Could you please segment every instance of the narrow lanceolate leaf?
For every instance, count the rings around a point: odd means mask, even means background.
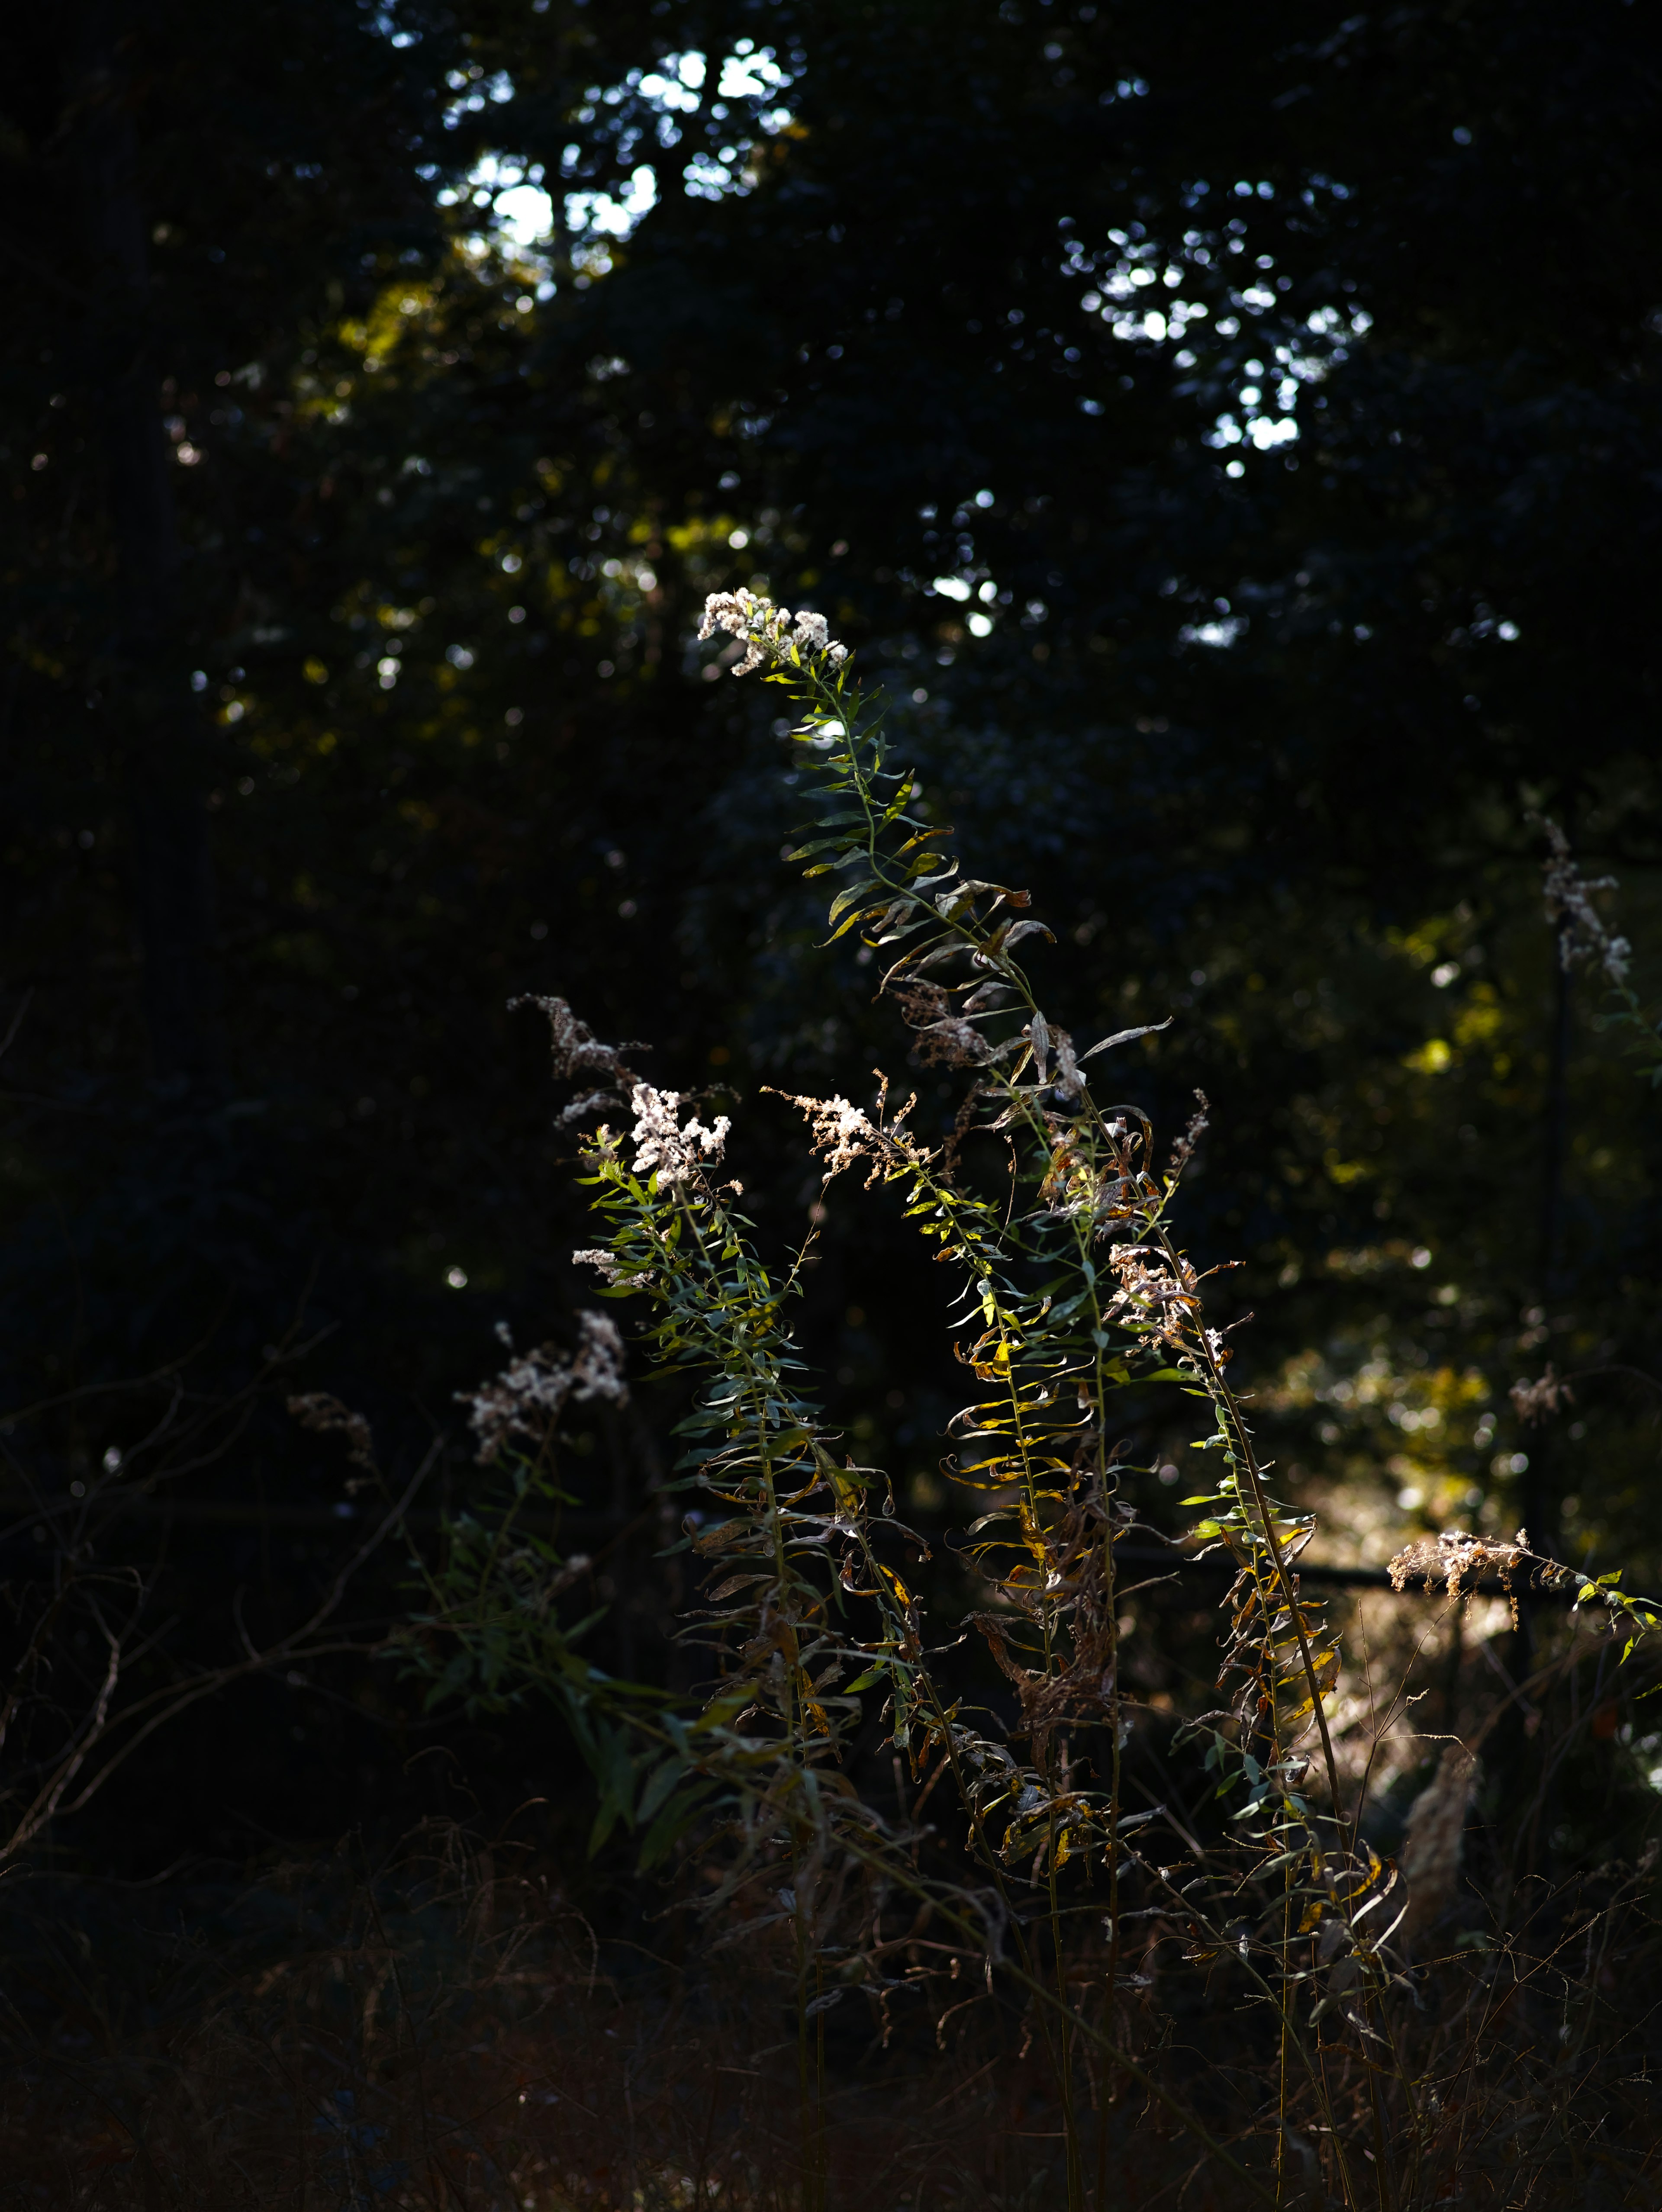
[[[880,933],[874,933],[875,942],[885,945],[901,943],[921,929],[929,927],[932,918],[927,914],[921,915],[916,915],[910,902],[899,900],[891,908],[880,924]]]
[[[844,890],[832,902],[827,915],[827,921],[834,921],[851,906],[876,890],[882,890],[882,885],[876,878],[868,878],[857,884]]]
[[[825,852],[840,852],[845,848],[849,840],[843,837],[823,837],[787,851],[784,856],[788,862],[810,859]]]
[[[1018,943],[1033,935],[1041,935],[1055,943],[1054,933],[1044,925],[1034,920],[1025,919],[1016,922],[1002,933],[1002,947],[1007,951]]]
[[[885,909],[880,904],[855,908],[846,915],[825,942],[827,945],[837,941],[849,930],[860,923],[882,913]]]
[[[1104,1051],[1163,1030],[1171,1026],[1175,1017],[1168,1017],[1164,1021],[1123,1030],[1103,1039],[1077,1056],[1081,1063]]]

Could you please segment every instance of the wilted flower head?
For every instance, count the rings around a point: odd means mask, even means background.
[[[1109,1266],[1118,1279],[1119,1290],[1106,1309],[1106,1317],[1127,1316],[1131,1326],[1151,1327],[1154,1334],[1176,1347],[1184,1342],[1187,1324],[1200,1310],[1198,1280],[1191,1263],[1181,1254],[1170,1258],[1156,1248],[1119,1244],[1108,1254]]]
[[[592,1266],[600,1271],[609,1287],[639,1279],[625,1273],[612,1251],[604,1248],[587,1248],[573,1251],[572,1257],[573,1264]]]
[[[1547,1414],[1558,1413],[1562,1402],[1574,1405],[1574,1395],[1568,1382],[1558,1376],[1549,1362],[1543,1375],[1534,1382],[1520,1380],[1513,1383],[1507,1394],[1519,1417],[1531,1423],[1539,1423]]]
[[[741,588],[738,592],[711,593],[707,599],[698,635],[702,641],[723,630],[746,643],[746,656],[732,672],[740,677],[771,661],[800,665],[804,659],[823,657],[836,667],[848,659],[847,648],[830,637],[825,617],[806,610],[793,617],[789,611]]]
[[[939,985],[926,981],[910,980],[891,987],[892,993],[900,1002],[913,1031],[919,1057],[925,1064],[943,1063],[953,1067],[983,1064],[993,1057],[993,1045],[955,1006],[950,994]]]
[[[1553,820],[1543,818],[1542,824],[1552,851],[1543,866],[1549,920],[1558,928],[1561,965],[1568,974],[1578,963],[1601,965],[1611,986],[1623,986],[1629,970],[1632,948],[1628,939],[1608,931],[1594,907],[1591,893],[1618,888],[1616,878],[1608,876],[1590,879],[1582,875],[1564,832]]]
[[[1197,1102],[1196,1109],[1191,1116],[1182,1136],[1174,1144],[1167,1170],[1168,1177],[1175,1179],[1180,1176],[1190,1163],[1201,1139],[1209,1127],[1208,1101],[1203,1091],[1196,1089],[1194,1095]]]
[[[1410,1579],[1420,1580],[1428,1591],[1440,1583],[1452,1597],[1460,1595],[1464,1585],[1486,1572],[1499,1574],[1510,1588],[1509,1577],[1527,1565],[1531,1559],[1525,1530],[1519,1529],[1515,1540],[1490,1539],[1458,1529],[1442,1532],[1433,1543],[1422,1540],[1406,1547],[1390,1561],[1388,1570],[1393,1588],[1401,1591]]]
[[[533,1437],[557,1419],[568,1402],[599,1400],[621,1407],[629,1401],[624,1375],[624,1347],[616,1324],[601,1313],[587,1310],[578,1316],[579,1340],[575,1352],[568,1358],[551,1342],[515,1357],[502,1372],[474,1392],[457,1392],[458,1400],[471,1406],[470,1424],[479,1438],[478,1461],[489,1464],[514,1434]],[[504,1327],[498,1332],[512,1345]]]
[[[507,1002],[510,1012],[527,1005],[544,1013],[549,1022],[554,1073],[562,1080],[598,1077],[605,1087],[590,1090],[568,1104],[559,1117],[562,1123],[572,1123],[609,1105],[624,1104],[629,1090],[640,1079],[622,1054],[651,1048],[637,1042],[614,1048],[599,1040],[562,998],[523,994]]]
[[[286,1405],[289,1414],[307,1429],[323,1433],[338,1432],[346,1437],[350,1461],[367,1468],[373,1465],[374,1451],[370,1425],[362,1415],[349,1409],[337,1398],[327,1393],[310,1393],[289,1396]]]

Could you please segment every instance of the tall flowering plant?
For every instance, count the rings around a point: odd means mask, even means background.
[[[681,1633],[703,1656],[705,1691],[692,1702],[609,1677],[581,1655],[584,1626],[562,1609],[574,1564],[521,1531],[526,1503],[559,1495],[553,1450],[568,1407],[624,1394],[622,1336],[601,1310],[582,1316],[577,1352],[521,1354],[471,1399],[481,1455],[507,1487],[495,1510],[457,1522],[405,1648],[441,1696],[556,1696],[600,1785],[595,1846],[622,1823],[650,1864],[695,1827],[747,1930],[788,1935],[797,2002],[807,2176],[816,2172],[815,2021],[857,1989],[886,2009],[896,1991],[894,1912],[927,1904],[947,1940],[909,1975],[954,1972],[974,1954],[989,1994],[1002,1978],[1024,1993],[1056,2072],[1072,2207],[1086,2201],[1084,2096],[1103,2111],[1135,2082],[1265,2202],[1285,2199],[1288,2130],[1270,2130],[1273,2179],[1220,2144],[1169,2081],[1132,2012],[1131,1921],[1155,1920],[1200,1967],[1226,1959],[1274,2021],[1284,2114],[1303,2105],[1342,2201],[1355,2203],[1388,2162],[1385,2075],[1408,2082],[1392,2039],[1393,1936],[1406,1903],[1397,1874],[1361,1839],[1361,1805],[1346,1805],[1330,1724],[1341,1650],[1298,1570],[1314,1522],[1275,1494],[1178,1218],[1184,1176],[1207,1130],[1205,1100],[1172,1140],[1102,1080],[1116,1054],[1165,1024],[1081,1040],[1044,1010],[1021,955],[1051,937],[1026,890],[970,876],[890,744],[882,697],[864,692],[825,619],[742,592],[709,599],[700,635],[736,641],[735,671],[782,687],[796,708],[792,743],[816,809],[791,857],[828,890],[828,943],[858,932],[919,1061],[956,1073],[963,1095],[950,1138],[931,1143],[886,1079],[869,1100],[793,1097],[828,1182],[848,1170],[898,1192],[908,1219],[957,1281],[956,1349],[974,1390],[951,1423],[951,1473],[971,1515],[959,1556],[973,1585],[966,1617],[1005,1692],[978,1700],[932,1626],[917,1571],[928,1547],[902,1519],[884,1473],[855,1463],[820,1408],[790,1322],[805,1255],[770,1261],[725,1165],[730,1122],[650,1082],[557,998],[528,1001],[549,1020],[554,1063],[604,1241],[576,1256],[599,1273],[598,1297],[634,1307],[637,1353],[691,1387],[677,1483],[689,1502],[681,1544],[703,1576]],[[1187,1723],[1228,1807],[1228,1846],[1207,1848],[1165,1807],[1126,1808],[1121,1762],[1132,1701],[1121,1675],[1122,1543],[1136,1522],[1123,1394],[1154,1387],[1192,1399],[1206,1468],[1188,1546],[1231,1564],[1219,1706]],[[874,1722],[910,1771],[914,1796],[880,1801],[855,1784]],[[956,1804],[966,1861],[947,1870],[921,1811],[937,1788]],[[1606,1579],[1581,1591],[1640,1634],[1655,1617]],[[1095,1893],[1101,1942],[1080,1936],[1080,1899]]]

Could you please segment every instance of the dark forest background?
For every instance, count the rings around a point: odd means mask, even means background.
[[[1597,1026],[1597,981],[1558,978],[1540,900],[1538,809],[1622,881],[1621,923],[1659,974],[1657,597],[1662,495],[1658,42],[1645,10],[1623,4],[1139,9],[1033,0],[463,0],[67,5],[12,20],[0,106],[4,232],[5,667],[0,683],[0,1169],[4,1576],[15,1604],[96,1531],[101,1565],[143,1577],[158,1641],[129,1679],[162,1687],[304,1615],[363,1527],[338,1444],[289,1420],[289,1392],[328,1389],[368,1416],[395,1474],[441,1442],[417,1514],[465,1504],[477,1475],[456,1393],[500,1364],[499,1320],[522,1341],[568,1334],[587,1230],[528,992],[564,994],[602,1036],[648,1041],[659,1083],[719,1087],[764,1236],[798,1240],[819,1195],[794,1118],[762,1085],[868,1094],[876,1054],[903,1052],[858,952],[817,952],[822,906],[782,858],[796,817],[772,693],[728,681],[694,633],[703,594],[741,583],[825,611],[892,707],[927,798],[978,873],[1027,884],[1057,935],[1044,988],[1081,1029],[1177,1016],[1120,1078],[1170,1126],[1201,1085],[1215,1107],[1187,1226],[1202,1257],[1239,1260],[1240,1355],[1290,1489],[1325,1507],[1328,1557],[1379,1559],[1415,1527],[1510,1528],[1654,1586],[1657,1438],[1645,1393],[1613,1370],[1656,1366],[1659,1158],[1654,1105]],[[192,1706],[33,1855],[124,1876],[404,1824],[434,1803],[512,1808],[566,1770],[546,1721],[431,1717],[387,1667],[350,1656],[292,1675],[267,1669]],[[936,1285],[880,1201],[839,1189],[826,1206],[802,1329],[861,1456],[891,1466],[926,1522],[954,1383]],[[614,1664],[661,1671],[670,1571],[654,1564],[673,1406],[647,1391],[571,1460]],[[1545,1366],[1602,1370],[1551,1433],[1520,1430],[1507,1391]],[[349,1608],[368,1638],[406,1601],[396,1559],[365,1568]],[[1175,1492],[1152,1480],[1144,1510],[1175,1528]]]

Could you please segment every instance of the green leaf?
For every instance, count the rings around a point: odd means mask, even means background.
[[[686,1771],[684,1764],[678,1755],[665,1759],[648,1780],[642,1794],[636,1815],[636,1824],[650,1821]]]
[[[711,1784],[701,1779],[670,1798],[644,1836],[637,1860],[642,1871],[648,1870],[666,1855],[679,1835],[692,1823],[710,1792]]]
[[[865,898],[874,890],[881,890],[883,887],[875,878],[868,878],[859,884],[849,888],[839,894],[828,909],[827,921],[834,921],[851,905]]]
[[[882,910],[879,904],[874,903],[863,908],[857,907],[845,915],[828,939],[823,942],[827,945],[836,942],[850,929],[870,915]]]

